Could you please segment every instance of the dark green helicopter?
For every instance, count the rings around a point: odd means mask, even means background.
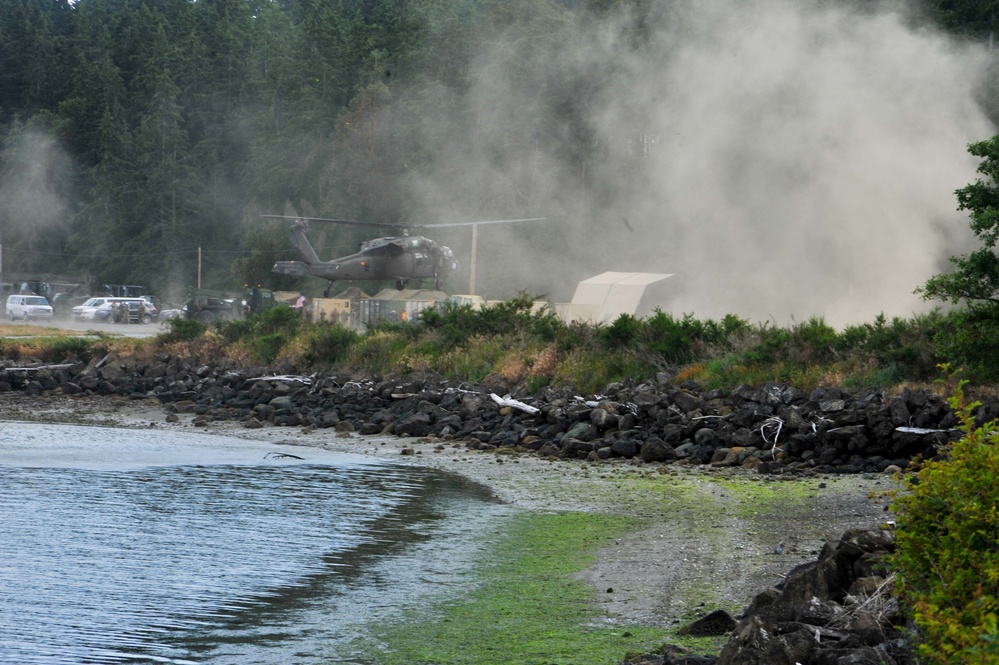
[[[441,290],[447,278],[460,271],[460,265],[451,249],[423,236],[409,236],[409,229],[473,226],[473,238],[471,264],[474,273],[476,228],[481,224],[491,224],[541,221],[546,218],[518,219],[412,225],[317,218],[288,215],[261,215],[266,218],[289,219],[292,238],[302,260],[275,262],[272,272],[300,277],[315,277],[328,280],[330,284],[325,291],[327,298],[335,281],[374,280],[392,280],[398,290],[404,290],[411,281],[433,279],[436,290]],[[386,236],[362,242],[357,253],[327,261],[321,261],[306,235],[309,229],[309,222],[315,222],[388,228],[395,230],[399,235]]]

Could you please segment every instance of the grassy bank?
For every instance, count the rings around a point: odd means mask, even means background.
[[[938,376],[937,364],[944,360],[965,366],[971,378],[987,382],[999,377],[996,355],[991,354],[992,324],[988,319],[970,322],[968,313],[933,313],[907,319],[878,317],[874,322],[836,330],[818,318],[784,327],[751,323],[730,314],[719,321],[673,316],[662,311],[643,319],[624,315],[608,325],[566,324],[549,311],[531,311],[532,299],[524,297],[479,310],[451,305],[424,313],[419,322],[383,324],[362,335],[331,324],[305,324],[285,310],[274,310],[259,318],[218,324],[205,332],[220,338],[229,352],[263,363],[285,361],[295,367],[324,364],[355,372],[383,375],[428,371],[456,381],[488,381],[533,392],[547,385],[568,385],[583,393],[602,392],[608,384],[621,381],[641,381],[665,373],[679,383],[692,379],[709,388],[788,383],[807,391],[821,384],[858,389],[931,381]],[[188,325],[185,334],[196,340],[198,329]]]
[[[818,479],[773,481],[711,474],[661,474],[623,468],[601,473],[584,468],[570,476],[545,476],[544,500],[558,506],[569,499],[590,511],[530,511],[514,517],[497,540],[490,533],[475,574],[480,583],[471,593],[459,598],[445,595],[389,624],[364,628],[370,638],[354,643],[351,650],[360,660],[385,665],[421,663],[539,665],[603,665],[620,661],[629,652],[653,653],[665,644],[685,646],[697,653],[717,653],[725,638],[693,638],[676,634],[678,627],[716,608],[736,613],[752,594],[775,582],[788,561],[771,556],[775,531],[817,547],[823,540],[824,529],[841,530],[839,520],[823,521],[833,503],[866,501],[864,490],[830,489],[829,503],[821,503]],[[625,590],[605,587],[642,574],[658,583],[645,590],[659,622],[672,618],[673,629],[652,626],[634,619],[610,621],[602,598]],[[599,561],[622,576],[594,587],[579,574]],[[859,517],[850,509],[848,518],[855,527]],[[733,574],[743,581],[731,587]],[[867,519],[877,511],[871,504]]]
[[[512,521],[502,539],[493,547],[477,571],[480,586],[466,597],[442,599],[437,606],[411,613],[400,622],[374,627],[375,644],[358,645],[363,653],[381,665],[424,663],[536,665],[540,663],[585,665],[618,662],[624,652],[634,649],[650,649],[662,639],[662,630],[638,626],[606,626],[595,609],[593,588],[572,576],[590,564],[598,549],[635,526],[635,521],[602,514],[564,512],[555,514],[524,513]]]
[[[294,309],[281,308],[235,321],[219,321],[208,327],[196,321],[172,320],[169,329],[155,338],[136,340],[52,335],[51,328],[27,338],[23,327],[18,327],[19,338],[0,338],[0,356],[13,359],[37,358],[54,363],[73,356],[85,360],[110,349],[126,353],[172,353],[194,356],[204,361],[222,357],[238,362],[304,371],[319,367],[380,376],[427,372],[455,381],[491,382],[509,388],[519,387],[533,393],[547,385],[570,386],[583,393],[601,393],[611,383],[669,376],[677,384],[691,379],[710,389],[784,382],[807,391],[819,385],[835,385],[853,389],[882,388],[931,382],[939,376],[938,363],[965,368],[964,377],[976,384],[999,382],[999,321],[980,312],[936,312],[907,319],[878,317],[872,322],[836,330],[818,318],[787,326],[752,324],[731,314],[716,322],[658,312],[644,319],[625,315],[606,325],[565,323],[548,310],[532,311],[533,299],[524,297],[481,309],[450,305],[424,312],[417,321],[381,324],[362,333],[329,322],[304,322]]]
[[[492,382],[506,388],[521,387],[532,393],[547,385],[570,386],[583,393],[602,392],[610,383],[667,376],[677,383],[692,379],[710,389],[785,382],[807,391],[819,385],[836,385],[852,389],[881,388],[931,381],[939,376],[938,363],[965,368],[965,377],[978,384],[999,381],[999,318],[978,311],[925,314],[906,319],[878,317],[872,322],[836,330],[818,318],[784,327],[751,323],[730,314],[718,322],[658,312],[644,319],[623,315],[608,325],[566,324],[549,311],[532,312],[532,299],[525,297],[481,309],[450,305],[425,312],[416,322],[383,324],[361,333],[327,322],[307,323],[292,309],[276,309],[244,319],[204,325],[194,321],[172,320],[169,330],[155,338],[137,341],[68,337],[2,338],[0,356],[13,359],[33,357],[56,363],[73,356],[83,359],[113,349],[131,353],[172,353],[205,359],[222,358],[253,365],[277,365],[302,372],[323,366],[363,375],[395,375],[428,372],[456,381]]]

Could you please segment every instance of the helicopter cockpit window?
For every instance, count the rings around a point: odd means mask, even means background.
[[[426,258],[424,254],[417,253],[414,254],[415,262],[415,267],[423,267],[426,263]]]

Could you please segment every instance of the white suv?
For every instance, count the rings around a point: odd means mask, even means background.
[[[42,296],[13,294],[6,299],[5,310],[6,316],[12,321],[20,318],[26,321],[30,319],[53,319],[53,309],[46,298]]]
[[[82,304],[72,308],[72,313],[73,317],[78,319],[93,320],[95,317],[95,312],[102,306],[108,302],[109,298],[99,297],[95,297],[89,299]]]

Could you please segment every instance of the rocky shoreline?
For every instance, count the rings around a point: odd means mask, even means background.
[[[300,427],[461,441],[478,450],[509,448],[536,452],[541,457],[599,460],[639,460],[646,463],[683,464],[749,468],[764,473],[855,473],[905,469],[915,457],[930,458],[957,436],[956,419],[945,400],[925,390],[906,390],[894,398],[874,389],[856,395],[836,388],[819,388],[807,394],[791,386],[705,391],[692,382],[674,386],[668,379],[634,385],[611,384],[602,395],[578,396],[569,391],[545,388],[535,395],[497,395],[489,386],[461,384],[427,378],[365,379],[322,372],[307,375],[277,375],[262,368],[241,368],[198,363],[165,354],[150,358],[107,356],[87,362],[0,368],[0,393],[14,391],[32,395],[116,395],[136,399],[155,398],[176,413],[194,413],[200,426],[215,421],[239,422],[248,428],[268,426]],[[998,409],[986,406],[983,416]]]

